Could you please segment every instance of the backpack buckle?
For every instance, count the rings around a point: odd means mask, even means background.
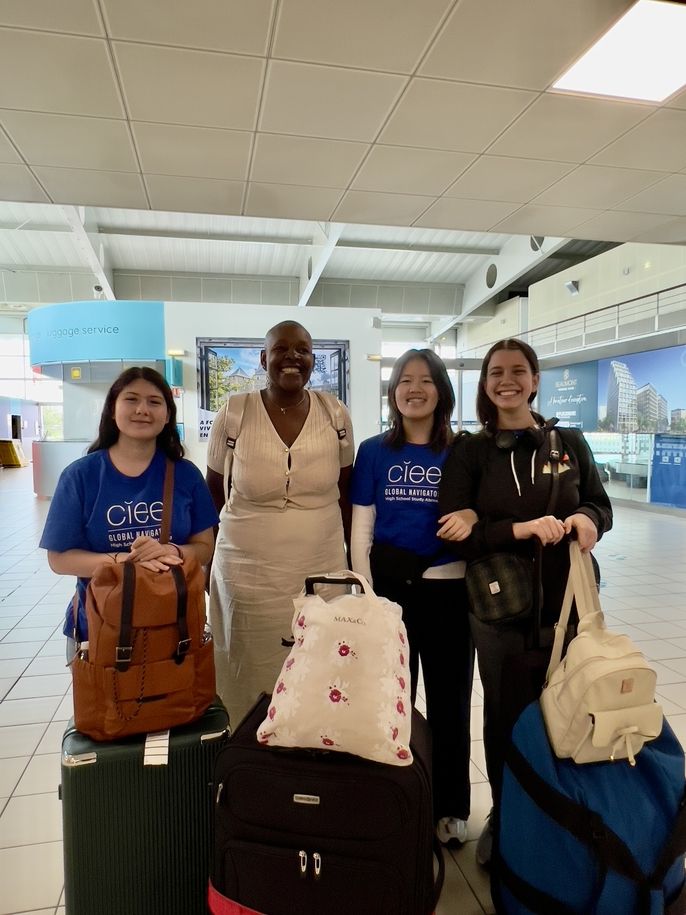
[[[179,641],[177,647],[174,657],[177,664],[181,663],[184,660],[185,656],[190,648],[192,640],[190,638],[186,638]]]
[[[132,650],[132,646],[117,646],[115,649],[115,665],[118,671],[122,672],[127,670],[131,662]]]

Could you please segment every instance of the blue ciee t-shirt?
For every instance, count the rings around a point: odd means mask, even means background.
[[[148,467],[140,476],[130,477],[123,474],[113,465],[107,450],[99,450],[73,462],[61,474],[50,507],[39,547],[56,552],[77,549],[99,552],[127,551],[137,536],[143,534],[156,538],[160,535],[166,455],[158,449]],[[218,524],[218,516],[206,484],[198,468],[186,459],[175,462],[174,489],[170,538],[174,543],[185,544],[191,536]],[[78,609],[78,640],[86,640],[85,595],[89,578],[77,578]],[[70,603],[66,615],[64,633],[73,636],[73,611]]]
[[[360,505],[374,505],[376,510],[374,541],[393,545],[423,556],[435,556],[434,566],[455,561],[455,556],[449,552],[437,536],[439,511],[438,506],[438,489],[441,479],[443,465],[449,449],[436,453],[427,445],[406,443],[399,448],[392,448],[385,442],[386,432],[361,442],[354,464],[351,489],[351,502]]]

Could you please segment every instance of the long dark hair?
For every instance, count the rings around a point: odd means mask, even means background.
[[[536,375],[540,374],[538,358],[532,347],[523,341],[515,338],[509,338],[498,341],[491,347],[483,359],[478,386],[476,404],[477,416],[484,427],[490,431],[496,430],[498,423],[498,413],[497,408],[487,395],[485,387],[490,360],[495,353],[501,350],[520,351],[529,363],[532,373]],[[528,399],[530,405],[534,399],[537,392],[533,390]]]
[[[391,425],[385,437],[386,444],[399,449],[406,441],[401,414],[396,404],[395,395],[396,389],[408,363],[413,359],[420,358],[426,363],[433,382],[437,390],[438,400],[434,413],[432,430],[429,445],[434,452],[441,452],[452,440],[450,418],[455,406],[454,392],[444,363],[433,350],[425,349],[410,349],[398,358],[394,364],[389,382],[388,397],[389,416]]]
[[[98,436],[88,449],[88,453],[109,448],[117,442],[120,434],[114,419],[114,409],[117,398],[126,387],[138,380],[143,380],[155,386],[163,396],[169,413],[167,423],[157,437],[157,446],[171,460],[180,460],[185,453],[179,437],[176,421],[176,408],[170,387],[161,374],[148,366],[134,366],[122,372],[112,385],[107,393],[100,420]]]

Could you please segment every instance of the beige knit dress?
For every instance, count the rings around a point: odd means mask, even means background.
[[[346,567],[338,485],[340,467],[351,465],[354,451],[350,416],[345,409],[346,434],[342,444],[320,397],[310,393],[309,412],[302,429],[292,446],[286,446],[275,430],[258,391],[248,396],[233,458],[229,501],[222,511],[211,576],[210,617],[214,637],[218,692],[228,709],[234,728],[262,691],[271,692],[288,650],[281,641],[290,639],[294,597],[301,591],[306,575],[340,570]],[[226,449],[225,407],[214,420],[209,442],[207,462],[209,468],[223,474]]]

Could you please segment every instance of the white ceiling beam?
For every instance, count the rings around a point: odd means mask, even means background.
[[[446,321],[433,323],[429,341],[433,342],[455,326],[468,320],[470,315],[527,272],[534,266],[543,261],[560,248],[568,243],[569,239],[556,237],[546,238],[539,244],[534,244],[529,236],[512,236],[503,246],[498,256],[480,265],[465,284],[461,314],[450,318]],[[495,266],[497,273],[495,281],[489,284],[487,280],[488,270]]]
[[[300,275],[300,295],[298,306],[302,307],[306,306],[336,246],[341,234],[345,228],[345,224],[332,223],[321,227],[321,244],[313,244],[307,253]]]
[[[311,237],[263,236],[199,232],[169,231],[157,229],[124,229],[120,227],[111,227],[104,225],[100,225],[97,230],[98,234],[105,236],[132,237],[179,240],[219,242],[245,244],[255,244],[279,246],[285,245],[308,246],[312,245],[315,240]]]
[[[62,224],[45,224],[26,222],[17,225],[16,222],[0,222],[0,231],[16,232],[20,231],[25,233],[30,232],[53,233],[69,233],[72,231],[70,227]]]
[[[91,269],[95,278],[95,285],[99,285],[102,289],[100,297],[110,300],[115,300],[113,285],[112,271],[106,264],[106,255],[104,244],[98,238],[97,227],[89,209],[85,207],[61,206],[62,211],[71,229],[84,260],[84,265]]]
[[[437,254],[466,255],[498,256],[500,252],[500,247],[460,246],[450,246],[379,242],[354,240],[340,240],[337,247],[356,250],[371,250],[379,252],[415,252]]]

